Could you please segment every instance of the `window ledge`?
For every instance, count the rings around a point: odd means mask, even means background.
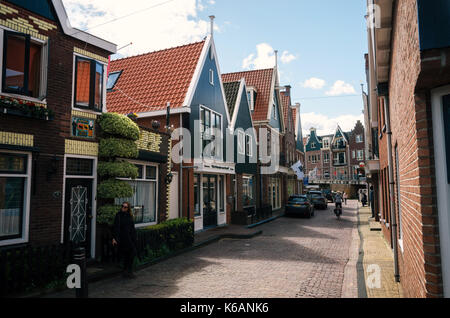
[[[21,238],[17,239],[12,239],[8,240],[0,241],[0,247],[5,246],[16,245],[20,244],[24,244],[28,243],[28,240]]]
[[[135,228],[138,229],[140,229],[145,227],[154,226],[152,225],[157,225],[157,222],[151,222],[151,223],[135,224]]]
[[[88,113],[97,115],[101,115],[104,113],[102,112],[97,111],[90,109],[86,108],[82,108],[74,106],[73,105],[72,110]]]
[[[47,105],[47,101],[46,99],[42,100],[24,95],[15,94],[11,93],[1,92],[0,94],[3,96],[11,98],[17,99],[28,102],[31,102],[43,105],[46,107]]]

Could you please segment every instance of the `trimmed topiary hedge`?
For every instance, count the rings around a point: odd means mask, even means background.
[[[134,179],[138,177],[138,168],[133,164],[125,161],[119,162],[99,162],[97,170],[99,175],[102,177],[117,178],[129,178]]]
[[[98,224],[110,225],[114,223],[115,216],[119,211],[121,208],[121,206],[113,205],[104,205],[106,206],[102,206],[97,209],[97,218],[96,220]]]
[[[135,141],[139,140],[140,134],[140,130],[137,124],[127,117],[127,116],[115,113],[103,113],[99,118],[98,122],[103,132],[103,133],[118,137],[129,139]]]
[[[127,182],[120,180],[113,179],[109,179],[104,181],[98,185],[98,190],[97,192],[98,198],[103,199],[129,198],[133,196],[133,190],[131,186]]]
[[[111,138],[101,139],[99,146],[99,158],[116,158],[118,157],[123,158],[137,158],[139,154],[137,145],[134,141],[125,139]]]

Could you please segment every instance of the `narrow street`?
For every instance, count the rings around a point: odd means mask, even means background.
[[[352,233],[357,230],[357,201],[350,201],[344,207],[344,216],[338,221],[332,212],[333,204],[329,204],[328,210],[316,210],[315,215],[312,219],[295,217],[291,218],[283,217],[261,226],[263,234],[250,240],[234,240],[226,239],[197,250],[182,255],[150,267],[137,273],[138,279],[128,280],[118,277],[89,285],[89,296],[93,298],[103,297],[184,298],[295,298],[307,297],[320,298],[349,296],[342,294],[348,286],[344,286],[344,275],[350,254],[358,246],[352,243]],[[66,291],[56,297],[73,297],[74,291]]]

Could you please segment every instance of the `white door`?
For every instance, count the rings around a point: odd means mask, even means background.
[[[172,172],[173,176],[172,182],[170,184],[170,191],[169,195],[170,199],[169,219],[174,219],[179,218],[179,195],[178,191],[179,187],[178,177],[178,173]]]

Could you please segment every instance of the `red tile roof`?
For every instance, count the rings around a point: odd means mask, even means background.
[[[167,102],[170,102],[172,108],[178,108],[188,105],[182,105],[185,99],[203,48],[206,40],[203,41],[177,47],[112,61],[110,66],[111,72],[124,70],[116,84],[113,91],[107,94],[107,108],[109,112],[114,112],[126,114],[131,112],[138,113],[162,110],[166,109]]]
[[[263,121],[267,120],[268,114],[269,98],[270,100],[271,90],[273,89],[272,85],[272,81],[274,73],[274,69],[272,68],[270,69],[266,69],[233,73],[223,74],[222,76],[223,82],[228,82],[237,81],[241,79],[241,78],[245,78],[246,85],[255,87],[257,91],[257,96],[255,102],[255,106],[254,111],[252,116],[254,121]]]

